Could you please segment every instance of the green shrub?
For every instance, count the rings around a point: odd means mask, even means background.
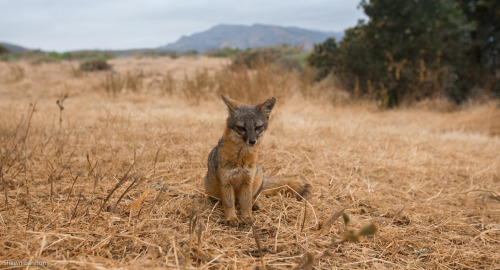
[[[301,47],[293,47],[286,45],[281,46],[267,47],[255,49],[249,49],[240,52],[235,56],[233,64],[237,66],[243,65],[251,69],[254,69],[263,65],[271,64],[289,70],[297,70],[301,71],[305,66],[308,53],[304,51]]]
[[[72,54],[72,58],[78,60],[82,60],[84,61],[89,59],[93,59],[108,60],[113,58],[113,54],[111,52],[101,51],[76,51],[71,53]]]
[[[5,54],[6,54],[10,51],[4,47],[0,45],[0,55]]]
[[[214,49],[207,52],[206,55],[212,57],[229,57],[234,58],[242,51],[238,49],[228,48],[230,47],[225,47],[221,49]]]
[[[80,64],[80,69],[83,71],[89,71],[87,72],[94,71],[100,71],[109,70],[111,69],[111,65],[108,64],[106,60],[100,59],[87,59]]]
[[[48,60],[58,61],[65,60],[69,60],[73,59],[73,56],[71,52],[60,53],[54,52],[50,52],[47,54]]]

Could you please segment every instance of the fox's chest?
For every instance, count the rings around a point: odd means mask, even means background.
[[[243,184],[251,184],[255,175],[256,170],[255,166],[244,166],[230,167],[226,167],[220,168],[219,173],[219,177],[223,184],[229,184],[236,188]]]
[[[219,150],[220,156],[219,176],[224,183],[229,183],[235,187],[240,185],[243,183],[251,183],[256,171],[257,148],[244,145],[237,144],[230,140],[226,140]]]
[[[251,183],[255,174],[256,170],[256,168],[251,166],[238,166],[240,167],[226,168],[224,169],[222,178],[229,183],[234,186],[238,186],[244,183]]]

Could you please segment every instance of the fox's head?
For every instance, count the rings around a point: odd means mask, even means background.
[[[230,135],[233,140],[243,142],[251,146],[256,145],[267,129],[269,118],[276,101],[275,97],[271,98],[260,104],[251,106],[244,105],[239,102],[221,95],[229,110],[229,115],[227,119],[227,128]]]

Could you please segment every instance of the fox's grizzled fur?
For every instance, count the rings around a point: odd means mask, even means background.
[[[228,108],[229,114],[226,127],[222,137],[219,141],[217,146],[210,152],[208,159],[208,171],[204,181],[206,191],[208,195],[222,200],[227,222],[232,225],[238,224],[235,206],[236,199],[239,203],[241,208],[241,222],[246,223],[253,223],[252,210],[253,201],[262,190],[272,189],[271,193],[278,192],[280,187],[286,187],[293,190],[299,198],[307,193],[310,185],[305,182],[287,178],[264,178],[262,169],[256,166],[259,148],[263,137],[267,129],[271,112],[275,105],[277,99],[271,98],[260,104],[252,106],[244,105],[232,99],[221,96]]]

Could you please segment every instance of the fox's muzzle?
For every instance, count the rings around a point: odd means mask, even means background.
[[[257,143],[257,139],[256,136],[255,131],[254,131],[251,129],[247,129],[247,137],[245,141],[247,142],[251,145],[255,145]]]

